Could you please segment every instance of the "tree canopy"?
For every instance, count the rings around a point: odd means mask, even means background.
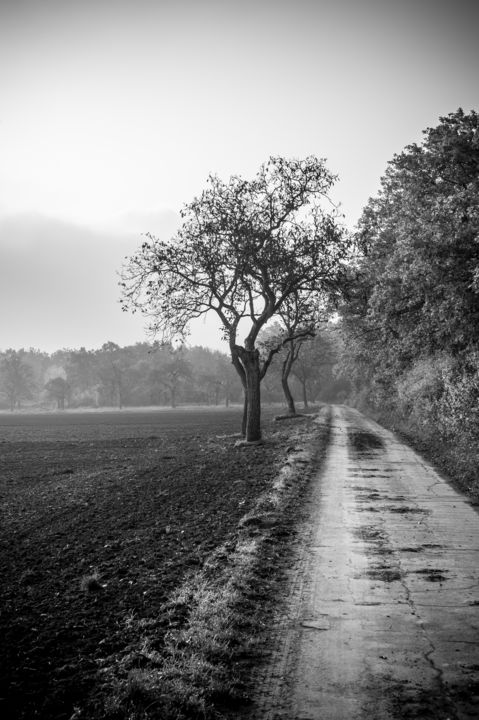
[[[346,276],[344,262],[348,256],[349,240],[333,208],[324,204],[335,178],[326,168],[324,161],[311,156],[303,160],[287,160],[277,156],[262,165],[253,181],[234,176],[227,182],[210,175],[205,191],[182,209],[182,225],[174,239],[162,240],[149,235],[137,254],[130,258],[122,273],[122,300],[124,309],[141,310],[149,319],[151,330],[165,341],[185,340],[190,322],[208,312],[215,312],[220,319],[234,365],[245,389],[246,406],[244,430],[248,441],[260,440],[260,381],[271,359],[267,357],[262,368],[256,342],[262,328],[281,311],[290,298],[339,293]],[[239,339],[239,332],[244,333],[243,343]]]
[[[383,409],[387,407],[400,412],[423,431],[426,427],[439,438],[454,437],[457,446],[476,435],[479,397],[479,115],[473,111],[467,114],[460,110],[440,119],[437,127],[425,129],[423,143],[410,145],[392,159],[383,178],[378,196],[370,200],[360,221],[357,238],[361,253],[358,265],[358,281],[343,314],[349,360],[348,370],[369,402]]]
[[[390,162],[378,197],[370,201],[363,214],[359,228],[359,239],[364,255],[361,265],[361,281],[356,298],[362,297],[363,308],[357,307],[382,349],[402,363],[408,363],[419,352],[428,354],[447,349],[457,353],[479,340],[479,295],[475,286],[479,263],[479,247],[477,240],[479,229],[479,138],[478,115],[473,112],[469,115],[461,110],[442,119],[439,127],[426,129],[424,143],[410,145]]]

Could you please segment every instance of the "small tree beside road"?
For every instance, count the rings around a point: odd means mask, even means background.
[[[326,168],[324,161],[313,157],[302,160],[288,160],[274,156],[261,167],[251,182],[234,175],[227,183],[212,175],[203,193],[182,210],[183,223],[174,239],[164,241],[149,235],[136,255],[131,257],[122,272],[122,308],[142,311],[150,319],[150,330],[166,342],[183,341],[187,335],[190,321],[209,312],[215,312],[221,321],[225,339],[228,343],[232,362],[241,380],[245,393],[245,407],[243,431],[247,441],[261,440],[260,405],[260,384],[277,349],[272,347],[262,362],[256,342],[261,329],[296,295],[322,295],[339,292],[346,277],[344,264],[349,252],[349,238],[337,221],[336,212],[321,207],[335,179]],[[239,334],[244,332],[244,342],[239,342]]]
[[[296,361],[292,369],[292,373],[300,385],[303,405],[307,409],[309,400],[313,401],[321,391],[323,384],[333,385],[335,381],[332,372],[333,366],[337,360],[337,341],[334,345],[334,330],[323,324],[317,328],[315,336],[302,344]]]
[[[319,324],[326,316],[326,310],[324,299],[316,292],[310,292],[306,293],[296,292],[286,299],[279,313],[281,324],[278,339],[281,351],[281,383],[290,416],[296,414],[295,402],[289,384],[289,379],[292,371],[302,351],[303,345],[316,336]]]

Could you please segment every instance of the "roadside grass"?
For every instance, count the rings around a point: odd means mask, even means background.
[[[479,502],[479,452],[476,445],[457,442],[449,442],[435,433],[433,427],[427,428],[413,424],[405,418],[396,413],[378,413],[366,412],[380,424],[399,435],[402,440],[422,455],[440,472],[444,473],[452,484],[460,491],[470,498],[475,506]]]
[[[269,612],[276,602],[289,545],[294,534],[294,525],[313,471],[324,454],[329,434],[329,412],[325,407],[315,420],[311,418],[299,426],[293,421],[288,429],[286,461],[270,486],[258,499],[253,508],[240,520],[234,534],[208,557],[201,569],[190,575],[162,606],[157,616],[146,620],[130,616],[128,621],[136,639],[127,649],[104,660],[98,674],[99,680],[96,692],[84,706],[76,708],[70,720],[151,720],[156,717],[165,720],[211,720],[228,717],[234,708],[247,704],[255,666],[263,660],[267,652]]]

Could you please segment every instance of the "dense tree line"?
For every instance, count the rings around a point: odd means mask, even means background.
[[[460,110],[441,119],[437,127],[426,129],[422,143],[410,145],[392,159],[383,178],[378,196],[370,200],[360,220],[357,236],[357,281],[349,301],[344,308],[342,320],[346,351],[342,368],[354,385],[353,401],[399,419],[422,438],[450,444],[457,455],[476,454],[479,434],[479,115],[474,111],[467,114]]]
[[[7,350],[0,354],[0,406],[11,410],[34,405],[48,407],[112,407],[161,405],[174,406],[180,403],[192,403],[216,405],[242,401],[241,386],[227,356],[220,352],[201,347],[175,349],[171,346],[144,343],[123,347],[108,341],[99,350],[73,349],[60,350],[50,355],[37,350]]]
[[[176,349],[169,345],[143,343],[122,347],[108,341],[99,350],[65,349],[49,354],[34,349],[8,350],[0,353],[0,409],[13,410],[32,407],[49,409],[144,406],[175,406],[180,404],[225,405],[243,402],[243,388],[229,357],[223,353],[202,347],[183,347]],[[299,379],[292,382],[292,392],[307,405],[335,393],[338,387],[331,370],[338,359],[326,335],[323,333],[305,343],[294,371]],[[281,380],[282,356],[280,352],[272,366],[264,398],[267,403],[285,402]],[[321,361],[316,357],[321,346]]]

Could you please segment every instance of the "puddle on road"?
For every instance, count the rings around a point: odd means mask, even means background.
[[[363,542],[368,544],[368,549],[371,554],[382,556],[391,555],[393,554],[393,550],[388,544],[386,536],[381,530],[376,528],[373,526],[364,526],[355,530],[354,533],[357,538]]]
[[[369,579],[377,580],[388,583],[392,582],[399,581],[403,578],[403,573],[396,567],[383,566],[369,569],[365,574]]]
[[[422,547],[400,547],[402,548],[398,548],[398,551],[402,553],[407,553],[405,552],[411,553],[415,553],[424,552],[424,548]]]
[[[376,488],[372,488],[367,486],[362,486],[356,485],[351,487],[353,490],[359,492],[377,493],[379,492]]]
[[[404,502],[408,499],[402,495],[390,495],[382,493],[377,489],[365,486],[360,486],[356,485],[351,487],[355,492],[362,493],[356,498],[360,502],[364,502],[372,500],[378,500],[390,502]],[[394,506],[388,506],[386,509]]]
[[[380,545],[375,548],[374,552],[379,555],[383,555],[384,556],[393,554],[393,551],[389,546],[385,545]]]
[[[440,549],[444,546],[436,544],[425,544],[413,547],[407,546],[398,548],[398,551],[402,553],[417,553],[424,552],[430,549]]]
[[[427,515],[431,514],[432,511],[408,506],[386,506],[382,508],[385,511],[398,514],[418,514]]]
[[[448,571],[444,569],[434,568],[425,568],[423,569],[411,571],[414,574],[424,576],[424,579],[430,582],[442,582],[447,581],[448,577],[444,574],[448,572]]]
[[[352,428],[348,428],[348,439],[351,446],[355,452],[363,454],[371,450],[378,450],[384,448],[384,441],[377,435],[368,431]]]
[[[385,542],[386,540],[384,533],[379,529],[372,526],[364,526],[354,530],[354,534],[360,539],[366,542]]]
[[[377,472],[372,472],[374,473],[360,473],[360,475],[364,478],[379,478],[390,479],[391,475],[388,474],[388,475]]]
[[[391,479],[393,471],[385,472],[379,472],[378,468],[367,467],[360,470],[359,471],[356,466],[352,468],[351,467],[347,468],[348,472],[351,477],[358,477],[366,479],[371,478],[387,479]]]
[[[394,562],[393,558],[394,552],[390,545],[386,534],[383,530],[372,525],[366,525],[354,530],[355,536],[367,545],[367,554],[371,564],[370,568],[362,575],[357,577],[366,577],[370,579],[388,583],[401,580],[403,576],[401,570]],[[388,563],[389,557],[393,563]]]

